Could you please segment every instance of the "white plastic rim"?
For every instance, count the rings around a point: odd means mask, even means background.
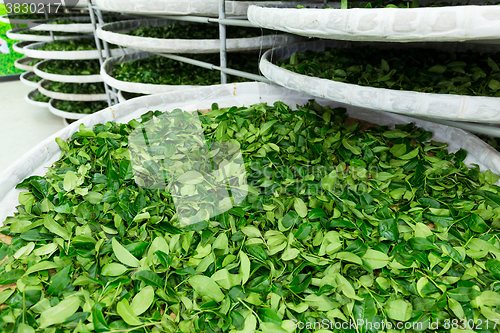
[[[29,34],[21,34],[20,31],[29,30],[26,28],[15,28],[17,29],[12,29],[7,31],[6,33],[7,37],[13,40],[27,41],[38,42],[51,42],[52,40],[60,40],[79,39],[83,37],[81,36],[54,36],[54,39],[49,35],[50,36],[45,36]]]
[[[167,85],[153,84],[129,82],[118,80],[112,76],[114,66],[120,63],[132,62],[138,60],[154,56],[153,54],[146,52],[138,52],[133,54],[129,54],[121,57],[114,57],[106,60],[101,67],[101,76],[104,82],[110,86],[127,92],[147,94],[153,94],[190,89],[198,86],[191,85]]]
[[[64,24],[56,24],[46,23],[38,24],[31,30],[44,31],[70,32],[73,33],[93,33],[93,27],[90,21],[90,17],[80,16],[74,17],[62,17],[61,19],[71,20],[78,23]]]
[[[109,11],[135,14],[139,13],[144,14],[171,15],[192,15],[218,17],[219,13],[218,4],[218,0],[97,0],[93,3],[102,9]],[[226,16],[246,16],[249,6],[253,4],[271,7],[295,7],[299,4],[311,7],[317,7],[321,8],[323,5],[323,1],[316,1],[303,2],[289,1],[225,1]]]
[[[162,38],[152,38],[127,35],[119,32],[125,31],[127,32],[141,27],[148,26],[158,27],[171,25],[174,21],[159,19],[143,19],[139,20],[131,20],[111,23],[98,27],[97,32],[98,37],[110,43],[149,52],[203,54],[220,52],[220,39],[184,39]],[[249,38],[229,38],[226,42],[226,48],[228,52],[251,51],[265,50],[277,46],[295,43],[304,39],[302,37],[286,34],[273,35],[267,35]],[[182,25],[188,25],[193,23],[181,22],[176,21]],[[202,29],[205,25],[197,24]]]
[[[37,82],[28,81],[30,80],[28,79],[36,75],[34,72],[26,72],[20,75],[20,81],[27,86],[35,88],[37,88],[39,87],[39,83]]]
[[[0,16],[0,22],[7,24],[32,24],[36,22],[40,22],[45,20],[35,19],[22,19],[16,18],[16,15],[9,15],[5,14]]]
[[[50,83],[50,81],[44,79],[39,82],[38,90],[43,94],[54,99],[69,101],[81,101],[85,102],[96,101],[100,101],[107,100],[107,94],[79,94],[67,93],[55,92],[45,89],[46,84]]]
[[[296,105],[303,105],[310,100],[311,96],[300,94],[277,86],[260,83],[237,83],[217,86],[198,87],[190,90],[140,97],[107,108],[99,112],[89,115],[63,129],[42,142],[15,162],[0,175],[0,223],[15,211],[15,207],[19,205],[18,198],[20,190],[16,190],[15,186],[27,177],[34,175],[45,175],[48,167],[58,160],[61,154],[61,150],[54,140],[58,137],[67,140],[76,132],[81,124],[90,127],[96,124],[112,121],[124,123],[137,118],[149,110],[169,111],[178,108],[188,111],[210,109],[213,102],[218,103],[219,107],[246,106],[257,103],[266,103],[271,104],[280,100],[295,109]],[[465,161],[469,165],[477,163],[482,171],[489,169],[495,173],[500,174],[500,153],[475,136],[465,131],[447,126],[421,120],[413,119],[404,116],[374,111],[348,106],[348,113],[350,117],[368,121],[380,125],[392,127],[396,124],[404,124],[412,122],[426,130],[434,133],[433,140],[449,143],[449,151],[454,152],[462,148],[470,152]],[[343,105],[336,102],[318,99],[318,104],[338,107]]]
[[[266,52],[261,59],[259,67],[264,76],[275,83],[289,89],[353,106],[363,107],[368,109],[386,111],[401,114],[460,121],[490,123],[500,123],[500,98],[491,97],[425,93],[420,92],[385,89],[346,83],[299,74],[282,68],[270,62],[286,59],[296,52],[313,51],[324,51],[326,47],[337,48],[346,48],[359,45],[359,43],[324,40],[320,41],[295,44],[290,46],[280,47]],[[480,52],[496,52],[500,51],[500,46],[494,45],[467,44],[461,43],[416,43],[411,46],[426,48],[440,48],[444,50],[459,52],[471,49]],[[407,48],[409,44],[395,43],[363,43],[367,45],[378,47],[382,49]]]
[[[76,120],[81,119],[87,116],[89,116],[89,114],[83,114],[67,112],[62,110],[57,109],[56,104],[61,101],[53,98],[49,101],[48,106],[50,112],[55,115],[64,119]]]
[[[45,79],[52,81],[72,83],[81,83],[100,82],[104,81],[103,80],[100,74],[91,75],[66,75],[56,74],[45,72],[43,70],[44,65],[55,60],[45,60],[38,63],[34,66],[34,70],[35,74]]]
[[[67,51],[50,51],[38,50],[42,47],[48,43],[44,42],[40,42],[38,43],[34,43],[25,47],[23,51],[26,56],[41,59],[73,60],[84,60],[97,59],[99,58],[99,54],[98,50]],[[129,49],[124,49],[118,48],[116,49],[111,49],[110,52],[111,56],[117,56],[136,52],[135,50]],[[105,55],[104,50],[102,50],[103,57]]]
[[[28,103],[38,107],[48,108],[49,107],[49,103],[40,102],[33,100],[33,96],[39,93],[38,89],[35,89],[28,93],[25,97],[26,102],[28,102]]]
[[[26,47],[36,42],[26,41],[21,41],[23,42],[18,42],[14,44],[13,43],[13,48],[14,52],[21,53],[22,55],[26,51]],[[38,58],[36,57],[31,57],[34,58]]]
[[[500,37],[500,7],[495,5],[488,6],[462,5],[458,6],[409,8],[364,8],[342,9],[299,9],[265,8],[251,5],[248,11],[248,18],[254,25],[309,37],[315,37],[327,39],[358,41],[407,42],[430,41],[486,41],[497,42]]]
[[[34,60],[35,60],[34,58],[26,57],[21,57],[23,58],[16,59],[15,64],[14,62],[15,67],[22,70],[27,71],[33,72],[34,70],[34,66],[32,66],[26,65],[29,63]]]

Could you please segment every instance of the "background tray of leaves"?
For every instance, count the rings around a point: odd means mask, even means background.
[[[309,50],[321,52],[328,48],[348,48],[362,45],[354,42],[332,41],[323,40],[312,42],[295,44],[291,46],[277,48],[266,52],[260,62],[260,69],[267,78],[282,86],[311,95],[361,107],[404,114],[444,119],[474,122],[500,123],[500,99],[494,97],[474,96],[428,93],[378,88],[324,79],[296,73],[278,66],[270,61],[278,62],[291,57],[293,53],[301,53]],[[413,44],[401,43],[363,43],[363,45],[380,48],[380,50],[401,49],[412,47],[429,49],[429,55],[434,50],[461,52],[465,52],[471,49],[481,53],[491,53],[498,52],[499,46],[461,43],[417,43]]]
[[[68,101],[53,99],[50,100],[48,107],[50,112],[55,115],[62,118],[66,119],[75,120],[80,119],[90,114],[95,113],[108,107],[107,102],[103,101],[93,101],[89,102],[77,101]]]
[[[121,57],[114,57],[106,60],[101,69],[101,76],[106,83],[111,86],[123,91],[146,94],[152,94],[184,89],[188,89],[198,85],[205,85],[220,84],[220,72],[215,70],[211,70],[153,55],[146,52],[139,52]],[[237,54],[228,54],[229,68],[237,69],[252,73],[258,73],[258,69],[256,65],[258,61],[258,53],[239,53]],[[216,63],[219,61],[218,55],[195,55],[190,58]],[[248,80],[243,78],[234,76],[229,76],[229,82],[243,82]]]
[[[54,32],[54,38],[50,37],[50,32],[41,31],[37,31],[26,28],[16,28],[14,29],[8,30],[6,34],[8,38],[15,40],[25,41],[42,42],[50,42],[54,40],[59,40],[78,39],[82,38],[82,35],[74,34],[70,34],[62,32]]]
[[[34,68],[37,63],[43,60],[39,59],[36,59],[28,57],[23,57],[18,59],[17,59],[14,64],[16,68],[26,71],[34,72]]]
[[[62,32],[85,33],[93,33],[93,25],[92,27],[90,16],[64,16],[66,17],[51,19],[50,20],[34,21],[38,24],[32,29],[39,31],[55,31]]]
[[[58,18],[51,18],[49,21],[45,20],[39,21],[34,21],[38,24],[31,30],[46,31],[59,31],[63,32],[84,33],[93,33],[93,29],[91,21],[89,14],[85,16],[66,16]],[[130,16],[111,14],[113,15],[103,15],[103,20],[106,22],[113,22],[115,21],[131,19]]]
[[[40,81],[38,89],[41,93],[54,99],[70,101],[83,101],[87,102],[94,101],[100,101],[107,100],[107,97],[105,93],[105,89],[103,84],[99,82],[95,83],[70,83],[51,81],[45,80]]]
[[[192,15],[218,17],[219,13],[218,5],[218,1],[194,0],[177,0],[173,1],[157,0],[97,0],[94,4],[101,8],[108,11],[135,14],[139,13],[144,14],[169,15]],[[305,2],[290,1],[225,1],[226,16],[246,16],[248,7],[253,4],[264,6],[277,7],[295,7],[299,4],[310,7],[317,7],[322,8],[323,2],[319,0],[317,1],[303,1]]]
[[[62,159],[43,177],[23,178],[21,187],[30,191],[16,197],[13,208],[19,205],[21,214],[9,221],[3,231],[15,236],[10,246],[2,246],[2,252],[12,270],[0,272],[3,285],[21,280],[48,287],[21,290],[23,284],[12,285],[16,290],[1,293],[5,316],[23,302],[30,326],[57,329],[83,328],[92,313],[90,324],[105,331],[148,327],[174,331],[179,327],[197,327],[191,331],[205,331],[207,326],[222,327],[221,331],[245,327],[266,332],[281,332],[291,318],[335,317],[344,321],[353,316],[370,321],[423,319],[436,314],[440,319],[470,317],[473,311],[488,318],[494,316],[499,297],[495,282],[498,278],[498,240],[480,215],[488,214],[487,209],[470,212],[477,206],[499,206],[492,198],[498,197],[498,189],[491,185],[498,177],[468,169],[463,165],[464,151],[448,154],[445,144],[429,140],[432,135],[424,130],[437,130],[434,140],[446,137],[454,148],[465,143],[470,148],[492,150],[467,132],[418,121],[423,130],[407,124],[410,118],[350,108],[348,116],[381,124],[402,123],[394,130],[382,128],[361,132],[356,124],[345,124],[346,111],[325,109],[314,103],[294,112],[283,104],[304,105],[310,97],[273,87],[249,86],[238,96],[233,96],[231,88],[203,87],[189,94],[175,93],[139,98],[85,118],[43,142],[38,148],[43,156],[25,157],[0,176],[1,183],[8,174],[10,182],[28,169],[25,160],[50,166],[49,161]],[[289,158],[310,154],[337,164],[342,178],[348,165],[350,170],[392,159],[400,163],[397,173],[382,172],[370,181],[370,194],[352,188],[367,181],[368,175],[325,180],[329,186],[309,195],[261,196],[223,215],[185,230],[176,228],[170,195],[135,188],[128,158],[118,149],[126,147],[131,129],[142,126],[138,121],[127,122],[132,114],[149,109],[169,110],[186,107],[215,109],[207,117],[201,117],[210,142],[228,134],[218,126],[233,128],[239,121],[248,132],[238,138],[247,157],[256,163],[302,164]],[[130,205],[115,217],[99,203],[104,198],[99,192],[113,191],[114,186],[127,188],[117,201]],[[422,178],[418,161],[429,162],[429,187],[417,193],[398,183],[408,177]],[[440,174],[444,163],[457,170],[466,193],[442,190],[437,184],[445,177],[455,189],[456,173]],[[309,124],[321,131],[303,139],[310,147],[290,145],[283,132],[307,133]],[[335,181],[351,186],[351,193],[328,197],[328,190]],[[270,182],[300,181],[303,175],[283,176],[271,166],[276,178]],[[91,155],[112,163],[101,163],[98,168],[83,168]],[[222,107],[247,105],[247,109],[229,111],[211,107],[215,101]],[[110,142],[100,156],[94,148],[94,141]],[[312,141],[320,144],[330,154],[312,153]],[[251,105],[256,102],[272,102],[272,95],[265,92],[272,92],[277,103],[273,106]],[[459,144],[443,133],[466,136]],[[398,195],[410,191],[413,207]],[[466,196],[469,208],[454,200],[457,195]],[[436,215],[450,209],[447,204],[456,208],[448,218]],[[147,122],[159,113],[148,112],[140,121]],[[99,291],[98,302],[84,291]],[[197,93],[212,97],[201,103]],[[89,218],[70,220],[81,215],[89,211]],[[228,309],[219,311],[202,311],[208,307]],[[61,199],[50,205],[57,190]],[[261,138],[252,143],[244,140],[252,136]],[[79,126],[82,122],[89,126],[98,121],[93,129]],[[266,152],[258,154],[253,151],[258,145]],[[94,253],[96,238],[103,239]],[[409,148],[413,157],[400,154]],[[269,186],[261,183],[258,187],[264,192]],[[113,208],[121,207],[118,202],[110,201]],[[498,162],[500,157],[496,152],[491,157]],[[456,250],[452,245],[468,243]],[[320,101],[332,107],[337,103]],[[25,323],[14,321],[21,329]],[[15,165],[22,170],[13,174]],[[108,168],[117,169],[116,176]]]
[[[144,19],[140,20],[133,20],[111,23],[98,27],[97,34],[100,38],[110,43],[149,52],[172,53],[220,53],[220,45],[218,25],[214,25],[199,23],[178,22],[159,19]],[[266,50],[274,46],[290,44],[301,41],[302,37],[286,34],[271,34],[267,31],[263,34],[261,29],[255,28],[233,27],[227,31],[227,52]]]
[[[74,60],[82,60],[99,59],[99,53],[96,48],[94,39],[90,36],[87,38],[50,42],[42,42],[34,43],[23,48],[22,53],[29,57],[41,59]],[[110,49],[111,56],[118,56],[136,52],[135,50],[118,48],[115,47]]]
[[[248,11],[248,18],[255,26],[311,37],[330,39],[358,41],[407,42],[430,41],[478,41],[495,44],[500,35],[500,7],[493,5],[489,6],[459,6],[412,8],[362,8],[340,9],[299,9],[265,8],[251,5]]]
[[[13,47],[14,52],[24,54],[25,50],[26,47],[35,43],[36,42],[28,41],[21,41],[14,44]],[[37,58],[35,57],[30,57],[33,58]]]
[[[35,22],[42,22],[47,21],[44,14],[5,14],[0,16],[0,22],[10,24],[26,24],[28,25],[35,24]],[[49,14],[49,18],[54,16],[58,14]]]
[[[48,108],[49,106],[49,102],[51,98],[42,94],[37,89],[30,91],[25,97],[26,102],[35,106]]]
[[[33,72],[26,72],[22,74],[21,73],[20,80],[21,82],[26,85],[30,87],[38,88],[39,84],[39,83],[42,79],[42,78],[38,76]]]
[[[100,66],[98,60],[44,60],[44,61],[37,63],[34,68],[34,72],[39,76],[45,79],[52,81],[76,83],[93,82],[102,82],[103,80],[100,74]]]

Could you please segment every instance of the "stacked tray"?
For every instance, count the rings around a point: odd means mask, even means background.
[[[99,38],[113,44],[149,52],[166,53],[216,53],[220,52],[220,39],[188,39],[166,38],[157,38],[134,36],[122,33],[127,32],[143,27],[166,27],[175,23],[184,26],[193,26],[192,23],[158,19],[143,19],[141,20],[133,20],[111,23],[100,26],[97,30],[97,34]],[[301,37],[287,34],[275,34],[246,38],[228,38],[226,47],[228,52],[234,52],[266,50],[275,46],[291,44],[304,40]],[[206,28],[207,24],[196,24],[202,29]],[[254,30],[260,32],[258,28]]]
[[[26,71],[34,72],[35,65],[30,64],[35,61],[39,61],[39,59],[36,59],[28,57],[23,57],[17,59],[14,64],[16,68]]]
[[[23,44],[23,52],[26,56],[41,59],[49,59],[72,60],[82,60],[97,59],[99,58],[99,54],[98,50],[86,50],[64,51],[51,51],[39,50],[45,45],[49,43],[45,42],[40,42],[38,43],[34,43],[27,45]],[[135,52],[133,50],[127,49],[111,49],[110,52],[112,56],[117,56]],[[104,53],[104,49],[102,52]]]
[[[37,88],[39,87],[39,84],[40,78],[36,81],[31,80],[34,78],[37,78],[37,75],[33,72],[26,72],[22,74],[21,74],[20,78],[21,82],[30,87]]]
[[[15,28],[6,32],[7,37],[13,40],[29,41],[36,42],[50,42],[54,40],[59,40],[78,39],[82,37],[78,35],[61,35],[57,34],[52,37],[49,32],[43,35],[37,34],[21,33],[27,30],[27,32],[34,31],[34,29],[22,28]]]
[[[267,8],[259,6],[250,6],[247,19],[255,25],[264,28],[277,30],[309,37],[315,37],[329,39],[356,41],[409,42],[481,41],[482,42],[497,43],[500,35],[500,7],[495,5],[478,6],[473,4],[484,4],[484,1],[468,1],[468,5],[464,5],[459,1],[452,1],[456,6],[409,8],[353,8],[349,9],[279,8]],[[430,1],[420,1],[420,5],[430,3]]]
[[[35,74],[44,79],[52,81],[74,83],[98,82],[102,82],[103,80],[100,74],[78,75],[72,75],[56,74],[48,72],[45,68],[46,66],[55,63],[57,66],[57,60],[43,60],[35,65],[33,70]]]
[[[314,51],[324,51],[327,47],[334,48],[349,48],[359,44],[351,42],[321,40],[315,42],[301,43],[290,46],[286,46],[267,51],[263,56],[260,62],[260,69],[265,77],[276,83],[289,89],[342,103],[374,110],[379,110],[408,115],[471,122],[500,123],[500,98],[492,97],[429,93],[410,91],[386,89],[347,83],[300,74],[277,66],[274,62],[288,58],[297,52]],[[481,52],[496,52],[500,50],[500,46],[456,43],[419,43],[411,45],[415,47],[460,52],[464,52],[471,49]],[[362,43],[383,50],[408,48],[409,44],[393,43]]]

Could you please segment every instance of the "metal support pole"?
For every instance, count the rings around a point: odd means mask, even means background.
[[[89,3],[89,10],[91,21],[93,28],[95,42],[99,55],[99,62],[101,66],[101,68],[104,62],[100,40],[97,35],[96,31],[97,29],[97,25],[95,13],[91,3]],[[107,84],[103,83],[104,85],[107,98],[108,106],[112,106],[113,105],[111,99],[110,90]]]
[[[220,22],[219,21],[220,39],[220,68],[227,68],[226,37],[226,25]],[[219,0],[219,19],[221,20],[226,19],[225,4],[225,0]],[[227,84],[227,74],[221,70],[221,84]]]
[[[105,58],[108,59],[111,57],[109,46],[108,42],[103,40],[101,42],[103,43]],[[95,13],[97,17],[98,21],[101,26],[105,24],[104,20],[103,19],[102,13],[99,9],[95,9]],[[116,88],[112,87],[111,86],[111,90],[114,96],[114,103],[116,104],[119,102],[117,96],[117,92]]]
[[[211,70],[218,70],[222,73],[233,75],[246,78],[252,80],[272,84],[272,82],[263,76],[245,72],[228,68],[227,67],[223,68],[210,63],[204,62],[181,56],[169,54],[157,54],[163,57],[182,62],[190,64]]]
[[[48,21],[50,19],[49,16],[49,12],[48,14],[45,4],[43,8],[45,17]],[[54,35],[53,31],[49,31],[52,41],[54,41]]]
[[[494,137],[500,137],[500,128],[498,127],[490,126],[482,124],[471,123],[467,123],[458,121],[454,121],[432,118],[424,117],[420,116],[408,115],[410,117],[431,122],[446,125],[452,127],[458,128],[469,131],[475,133],[487,135]]]

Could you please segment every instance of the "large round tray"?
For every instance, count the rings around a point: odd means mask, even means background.
[[[51,99],[49,103],[48,104],[49,111],[53,114],[64,119],[77,120],[90,115],[88,114],[84,114],[67,112],[56,108],[56,104],[60,101],[56,99]]]
[[[25,96],[26,103],[27,102],[35,106],[40,107],[48,108],[49,104],[50,103],[47,103],[35,101],[32,99],[35,94],[39,93],[38,89],[36,89],[31,91]]]
[[[402,114],[461,121],[491,123],[500,123],[500,98],[492,97],[453,95],[449,94],[436,94],[378,88],[345,83],[298,74],[275,65],[270,61],[278,61],[289,57],[296,52],[303,52],[307,50],[322,51],[327,47],[340,48],[349,47],[355,43],[338,41],[318,41],[314,42],[301,43],[269,50],[262,57],[260,63],[260,71],[270,80],[289,89],[343,103],[375,110],[380,110]],[[478,52],[495,51],[500,50],[500,46],[456,43],[417,43],[411,46],[427,48],[440,48],[450,51],[460,52],[472,48]],[[366,43],[363,45],[370,45],[382,48],[401,48],[408,47],[408,44],[394,43]]]
[[[82,60],[97,59],[99,58],[99,54],[98,50],[67,51],[51,51],[37,50],[41,47],[47,43],[43,42],[38,42],[25,47],[23,50],[24,54],[27,56],[40,59],[47,59],[70,60]],[[130,49],[123,49],[119,48],[117,49],[111,49],[110,52],[111,56],[117,56],[135,52],[137,51]],[[103,56],[104,54],[104,50],[102,50]]]
[[[65,93],[55,92],[45,89],[45,85],[49,83],[49,81],[45,79],[39,82],[38,90],[43,94],[54,99],[72,101],[98,101],[107,100],[107,94],[81,94]]]
[[[29,63],[34,60],[36,60],[33,58],[27,57],[17,58],[14,64],[16,68],[26,71],[34,72],[34,66],[32,66],[26,65]]]
[[[35,74],[45,79],[52,81],[74,83],[102,82],[103,80],[100,74],[93,75],[65,75],[49,73],[43,71],[43,66],[48,63],[54,60],[45,60],[38,63],[34,66],[34,70]]]
[[[61,150],[55,141],[57,137],[67,140],[78,130],[80,124],[90,127],[96,124],[111,121],[125,123],[151,110],[170,111],[179,108],[190,111],[209,109],[214,101],[222,108],[233,106],[246,106],[256,103],[267,103],[271,104],[279,100],[295,108],[296,104],[303,105],[312,97],[304,95],[276,86],[268,85],[261,83],[239,83],[218,86],[199,87],[185,91],[154,95],[136,98],[105,109],[99,112],[89,115],[65,128],[42,142],[14,163],[0,175],[0,222],[14,212],[19,203],[18,198],[20,189],[15,189],[16,185],[26,178],[32,175],[43,175],[47,172],[47,168],[60,158]],[[461,148],[467,150],[469,154],[465,161],[468,165],[478,164],[483,171],[489,169],[496,173],[500,173],[500,154],[490,146],[475,136],[465,131],[438,124],[397,115],[374,111],[348,106],[348,113],[350,117],[368,121],[375,124],[393,127],[394,125],[412,122],[426,130],[434,133],[433,140],[447,142],[449,146],[449,151],[454,152]],[[339,103],[318,99],[319,104],[334,107],[342,106]]]
[[[219,13],[218,4],[218,0],[96,0],[95,4],[103,10],[118,12],[135,14],[139,13],[144,14],[169,15],[193,15],[218,17]],[[323,5],[323,1],[310,1],[305,3],[293,1],[225,1],[226,12],[227,16],[246,16],[249,6],[253,4],[264,6],[277,7],[295,7],[299,4],[311,7],[317,7],[321,8]]]
[[[98,37],[110,43],[149,52],[174,53],[216,53],[220,52],[220,39],[184,39],[162,38],[154,38],[134,36],[120,33],[122,31],[130,31],[145,26],[151,26],[156,27],[163,26],[167,26],[175,22],[174,21],[159,19],[142,19],[110,23],[102,26],[97,29],[97,33]],[[304,39],[302,37],[286,34],[281,34],[277,35],[270,35],[248,38],[228,38],[226,48],[228,52],[247,51],[266,50],[276,46],[295,43]],[[178,24],[187,25],[191,23],[182,22]],[[202,30],[203,25],[198,24]]]
[[[14,29],[8,30],[6,33],[7,37],[13,40],[27,41],[40,42],[49,42],[55,40],[59,40],[78,39],[83,37],[81,36],[54,36],[53,38],[49,35],[50,36],[46,36],[27,34],[21,34],[20,31],[29,30],[26,28],[16,28]]]
[[[329,39],[358,41],[407,42],[430,41],[489,41],[497,44],[500,37],[500,7],[495,5],[489,6],[460,6],[409,8],[364,8],[342,9],[295,9],[267,8],[251,6],[248,11],[248,18],[255,26],[292,33],[304,36]]]
[[[40,83],[36,82],[29,81],[29,77],[30,78],[36,75],[34,72],[26,72],[22,74],[21,73],[20,80],[21,82],[29,87],[38,88],[39,84]]]
[[[129,82],[118,80],[112,76],[113,67],[117,64],[140,60],[154,55],[147,52],[138,52],[133,54],[129,54],[122,57],[114,57],[106,60],[101,67],[101,76],[104,82],[110,86],[116,88],[116,89],[134,93],[151,94],[163,93],[172,91],[176,91],[188,89],[191,89],[198,86],[184,85],[166,85],[152,84]]]

